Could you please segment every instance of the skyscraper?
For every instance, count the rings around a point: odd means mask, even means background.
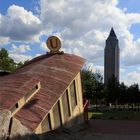
[[[119,49],[118,40],[116,35],[113,29],[114,28],[112,28],[108,37],[106,41],[106,43],[104,55],[104,81],[106,85],[110,77],[111,78],[113,76],[115,76],[119,82]]]

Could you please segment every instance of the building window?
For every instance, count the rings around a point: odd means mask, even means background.
[[[19,106],[17,102],[10,110],[11,110],[11,113],[14,113],[17,109]]]
[[[77,104],[77,100],[76,89],[75,82],[74,80],[70,86],[70,90],[71,102],[72,109],[73,111],[76,106]]]
[[[35,89],[38,89],[38,85],[34,86],[37,88]]]
[[[57,128],[61,126],[62,124],[62,120],[60,106],[60,102],[58,101],[55,105],[53,109],[54,122],[55,128]]]
[[[43,133],[48,131],[52,130],[50,116],[50,114],[46,115],[48,116],[43,120],[41,127],[42,127],[42,131]]]
[[[31,91],[28,92],[25,96],[25,101],[26,101],[32,96],[35,91],[39,88],[38,85],[34,85],[36,86],[32,88]]]
[[[17,102],[15,105],[16,109],[17,108],[19,107]]]
[[[64,119],[65,121],[69,118],[71,114],[70,113],[70,107],[69,103],[68,90],[65,90],[67,91],[63,94],[62,98],[62,102],[64,114]]]

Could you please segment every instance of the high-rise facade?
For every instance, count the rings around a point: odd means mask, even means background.
[[[112,28],[108,37],[106,41],[106,43],[104,55],[104,83],[107,84],[109,79],[113,76],[115,76],[119,82],[119,49],[118,40],[116,35],[113,29],[114,28]]]

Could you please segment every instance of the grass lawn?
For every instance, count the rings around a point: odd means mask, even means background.
[[[110,120],[139,120],[140,122],[140,112],[131,111],[127,111],[123,110],[125,111],[119,111],[112,110],[108,111],[99,111],[95,112],[94,110],[94,112],[90,112],[88,113],[89,119],[95,119]]]

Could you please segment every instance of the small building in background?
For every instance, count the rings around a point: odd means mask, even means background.
[[[53,44],[56,45],[60,43],[58,39],[52,38],[47,42],[51,44],[52,49],[49,53],[35,58],[30,61],[22,67],[18,69],[13,73],[6,76],[0,77],[0,110],[9,110],[11,113],[11,117],[19,121],[29,132],[42,133],[58,128],[62,126],[69,127],[76,124],[83,122],[83,101],[81,83],[81,76],[80,72],[82,67],[86,60],[76,55],[68,54],[64,53],[57,50],[57,46],[53,46]],[[12,127],[12,120],[10,126]]]

